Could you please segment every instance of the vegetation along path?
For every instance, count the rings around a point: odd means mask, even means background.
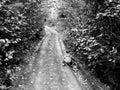
[[[67,66],[63,66],[63,63],[62,63],[66,58],[69,62],[70,60],[70,58],[69,57],[65,58],[66,54],[64,53],[65,51],[64,45],[62,41],[62,35],[59,33],[61,21],[57,21],[59,11],[58,8],[63,7],[65,4],[65,2],[61,0],[47,0],[43,2],[46,8],[42,9],[49,15],[46,16],[48,16],[45,23],[44,28],[46,34],[43,41],[42,42],[42,46],[41,44],[40,50],[38,54],[38,57],[36,57],[36,62],[34,70],[35,72],[32,73],[32,77],[30,81],[31,81],[31,84],[27,84],[26,86],[22,87],[24,89],[16,89],[19,90],[93,90],[91,86],[88,82],[81,78],[79,81],[76,77],[76,76],[71,69]],[[104,90],[101,88],[97,89],[100,90]],[[83,74],[79,74],[82,76],[80,77],[85,77],[81,75]],[[85,85],[82,84],[85,83]]]

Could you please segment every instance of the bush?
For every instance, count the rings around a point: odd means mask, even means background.
[[[40,41],[41,40],[43,36],[42,29],[42,25],[38,16],[37,17],[38,3],[36,2],[31,2],[27,1],[27,5],[26,3],[21,3],[21,4],[17,6],[15,5],[16,3],[12,1],[8,0],[7,1],[3,3],[0,7],[0,88],[1,90],[5,90],[11,86],[12,86],[12,83],[15,78],[15,77],[11,76],[15,73],[16,69],[21,70],[26,64],[27,66],[28,61],[25,61],[24,58],[26,54],[30,52],[30,51],[33,46],[32,46],[36,41]],[[19,4],[18,2],[17,4]]]
[[[68,38],[66,38],[65,43],[66,47],[73,57],[72,59],[72,63],[69,64],[70,66],[73,65],[72,68],[75,65],[77,65],[78,69],[80,70],[79,68],[81,63],[86,65],[87,69],[104,83],[110,86],[111,88],[111,90],[118,90],[118,89],[120,86],[120,77],[119,79],[120,72],[119,74],[120,66],[120,50],[119,52],[120,46],[119,48],[120,44],[119,40],[120,39],[119,35],[120,29],[119,23],[120,25],[120,2],[116,0],[116,1],[109,2],[108,0],[103,0],[99,2],[98,0],[92,0],[94,1],[88,0],[87,0],[86,4],[89,5],[89,9],[87,10],[91,13],[84,13],[85,17],[87,17],[87,20],[82,22],[83,23],[81,26],[81,20],[79,26],[80,27],[76,27],[76,30],[71,30],[69,34],[68,35],[67,34]],[[78,64],[73,64],[76,63]]]

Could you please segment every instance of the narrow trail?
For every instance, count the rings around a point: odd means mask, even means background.
[[[36,76],[34,84],[35,90],[82,90],[78,84],[78,83],[71,71],[66,67],[64,67],[62,66],[62,62],[63,58],[58,39],[58,35],[55,34],[57,33],[53,33],[53,31],[48,29],[50,33],[43,44],[41,52],[40,62],[39,60],[38,62],[40,66],[38,67],[40,67],[38,71],[39,71]]]
[[[75,77],[68,67],[64,67],[62,64],[62,62],[64,59],[64,58],[61,47],[60,40],[60,36],[58,32],[57,31],[59,28],[57,26],[53,26],[45,25],[44,27],[47,36],[43,43],[43,45],[41,47],[40,55],[41,55],[38,60],[38,65],[39,69],[37,74],[36,75],[33,85],[35,90],[82,90],[82,88],[78,83]],[[59,0],[50,0],[49,2],[51,6],[52,7],[48,9],[49,14],[48,21],[49,19],[52,23],[53,22],[57,21],[58,13],[57,8],[60,7],[60,2],[57,1]]]
[[[34,72],[32,73],[31,80],[30,79],[31,84],[25,84],[27,85],[23,88],[25,89],[15,89],[18,90],[95,90],[89,85],[90,84],[86,82],[86,86],[83,86],[82,82],[84,82],[81,78],[81,84],[78,80],[75,75],[69,67],[63,65],[62,63],[65,58],[66,55],[64,45],[62,41],[62,37],[61,36],[58,32],[60,29],[59,25],[56,23],[62,23],[59,21],[57,21],[58,16],[58,12],[59,12],[58,8],[63,7],[63,5],[66,3],[61,0],[47,0],[49,1],[45,1],[43,5],[48,8],[43,9],[47,12],[48,16],[47,20],[45,24],[44,29],[46,34],[42,44],[40,48],[39,46],[40,50],[36,58],[36,62],[34,66]],[[104,90],[102,89],[97,89],[100,90]],[[66,58],[69,59],[71,58]],[[51,24],[52,22],[52,26]],[[51,23],[48,23],[49,22]]]

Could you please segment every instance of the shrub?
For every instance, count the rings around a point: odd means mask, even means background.
[[[33,44],[34,43],[41,40],[43,36],[42,29],[42,25],[38,16],[37,17],[38,3],[36,2],[25,1],[28,3],[21,3],[20,1],[20,5],[16,6],[16,2],[10,1],[11,0],[6,0],[6,2],[3,2],[0,7],[0,89],[5,90],[11,86],[12,86],[12,83],[15,78],[15,76],[13,76],[16,70],[20,70],[19,71],[26,65],[27,65],[28,61],[25,61],[24,58],[26,54],[30,52]],[[18,1],[17,4],[19,4]]]
[[[84,11],[83,15],[87,15],[84,17],[87,18],[85,22],[83,19],[82,23],[80,20],[79,28],[77,25],[75,32],[74,30],[69,32],[65,41],[65,43],[66,47],[71,54],[73,56],[72,61],[69,65],[73,67],[75,65],[77,65],[78,69],[81,70],[79,69],[81,62],[82,64],[84,63],[89,71],[96,77],[100,79],[101,81],[102,82],[110,86],[111,88],[111,90],[118,90],[118,89],[120,86],[120,80],[118,76],[120,75],[119,71],[120,69],[120,55],[119,46],[120,40],[119,36],[120,26],[119,27],[120,21],[120,2],[116,0],[116,1],[109,2],[108,0],[104,0],[100,1],[96,0],[90,1],[92,0],[87,0],[86,3],[87,6],[89,6],[89,9],[86,9],[91,13],[85,13]]]

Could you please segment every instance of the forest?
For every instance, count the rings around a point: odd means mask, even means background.
[[[120,35],[119,37],[120,31],[120,1],[118,0],[82,0],[86,3],[84,4],[79,0],[70,0],[70,4],[73,9],[73,13],[75,9],[78,12],[75,14],[67,13],[69,14],[66,20],[68,20],[66,24],[64,26],[69,28],[69,32],[66,37],[64,41],[66,48],[68,51],[72,56],[72,60],[70,63],[66,63],[72,68],[77,65],[77,69],[80,70],[80,65],[82,64],[84,65],[86,70],[88,70],[91,74],[92,75],[97,78],[103,83],[109,86],[110,86],[111,90],[119,90],[120,88],[120,40]],[[7,90],[14,85],[13,82],[17,80],[17,76],[16,72],[20,72],[29,62],[30,61],[25,59],[25,56],[32,53],[36,44],[41,41],[44,36],[44,29],[43,31],[44,19],[43,21],[44,15],[43,16],[41,12],[40,9],[41,0],[1,0],[0,3],[0,90]],[[73,30],[75,26],[76,30]]]

